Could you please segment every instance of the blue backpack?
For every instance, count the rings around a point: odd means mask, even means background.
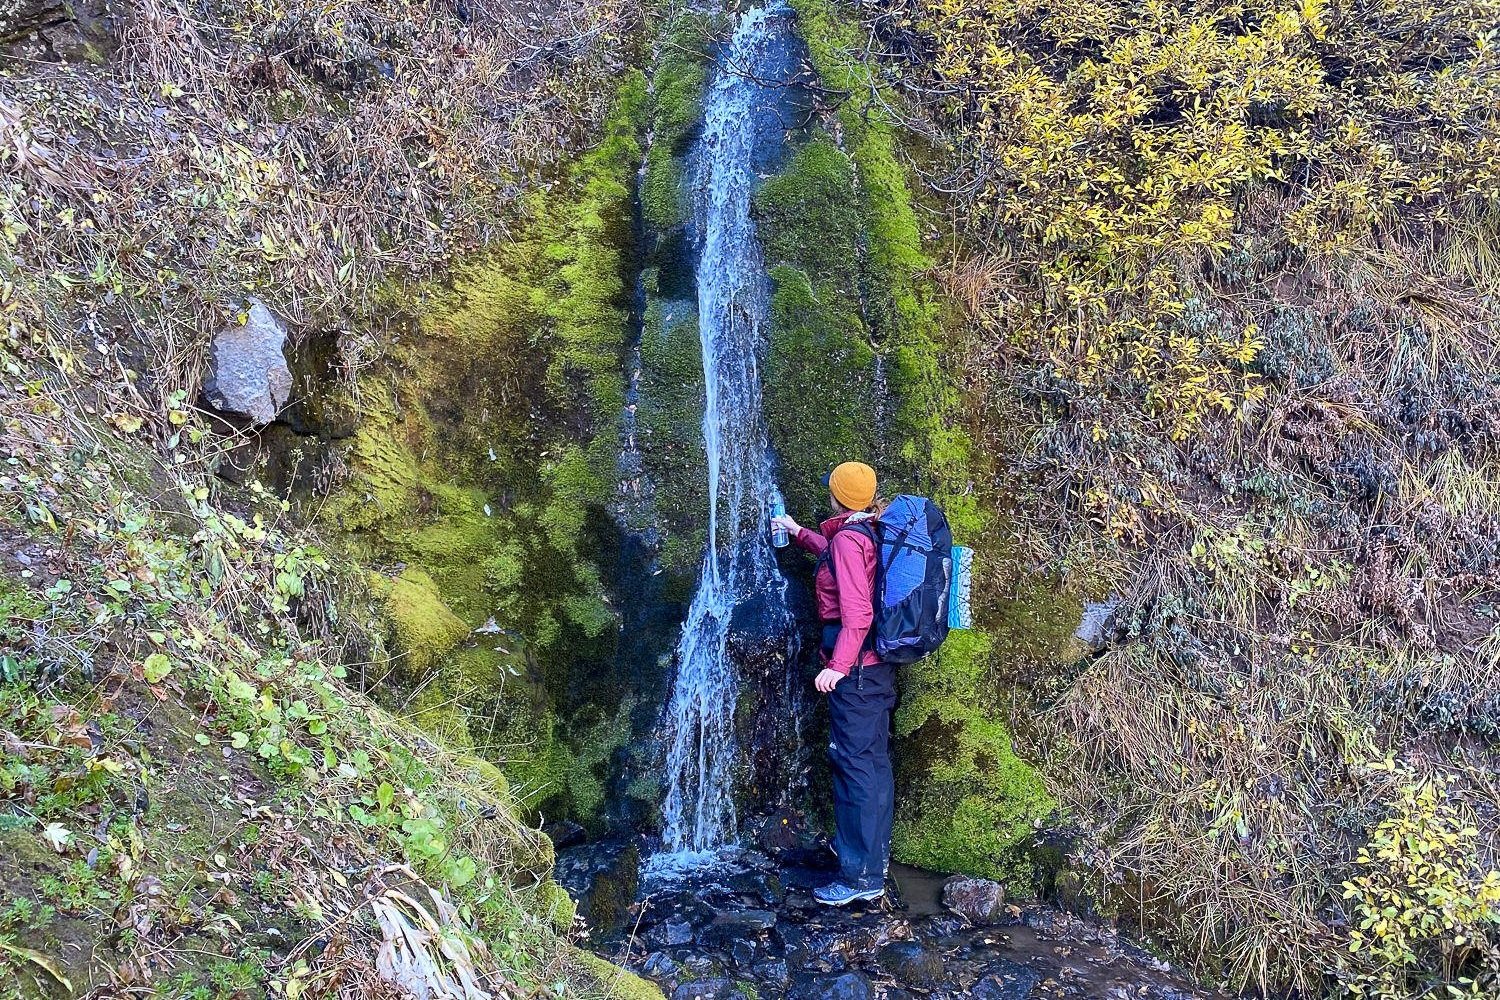
[[[953,545],[950,528],[941,509],[929,499],[907,495],[896,496],[878,518],[860,519],[839,530],[861,531],[875,543],[878,555],[874,599],[873,649],[884,662],[903,664],[914,662],[937,650],[951,629],[970,628],[969,598],[972,549]]]

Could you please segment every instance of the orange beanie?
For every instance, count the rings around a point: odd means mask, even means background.
[[[851,510],[864,510],[873,503],[877,490],[877,477],[874,469],[864,463],[856,462],[846,462],[837,466],[828,476],[828,485],[835,499],[845,507]]]

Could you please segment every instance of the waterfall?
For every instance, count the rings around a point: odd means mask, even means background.
[[[707,460],[707,541],[698,583],[677,647],[677,672],[666,710],[668,792],[664,804],[664,841],[668,851],[700,853],[732,843],[736,833],[735,777],[738,760],[734,719],[741,678],[729,646],[734,629],[751,628],[792,641],[793,626],[786,602],[786,584],[768,542],[766,502],[773,488],[773,461],[762,411],[760,373],[769,325],[769,281],[751,210],[760,140],[774,88],[785,78],[790,15],[783,3],[773,0],[771,6],[745,11],[721,56],[706,98],[704,129],[689,158],[694,194],[692,233],[696,245],[699,324],[706,387],[703,429]],[[754,607],[752,619],[736,611]]]

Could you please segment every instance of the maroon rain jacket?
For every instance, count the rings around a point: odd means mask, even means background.
[[[840,513],[824,521],[817,532],[803,527],[794,538],[801,548],[818,556],[828,555],[828,559],[820,559],[815,576],[816,603],[820,619],[826,624],[840,624],[840,629],[832,654],[827,656],[826,666],[847,676],[856,664],[863,666],[881,662],[874,651],[864,647],[874,620],[873,597],[877,558],[874,543],[863,531],[839,531],[847,521],[872,516],[862,513]]]

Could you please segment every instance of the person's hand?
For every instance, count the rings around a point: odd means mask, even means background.
[[[791,535],[795,535],[801,530],[801,526],[789,515],[783,514],[772,518],[771,523],[774,528],[778,528],[786,531]]]
[[[820,693],[827,694],[831,693],[839,682],[846,679],[846,675],[831,668],[823,668],[814,680],[815,687]]]

